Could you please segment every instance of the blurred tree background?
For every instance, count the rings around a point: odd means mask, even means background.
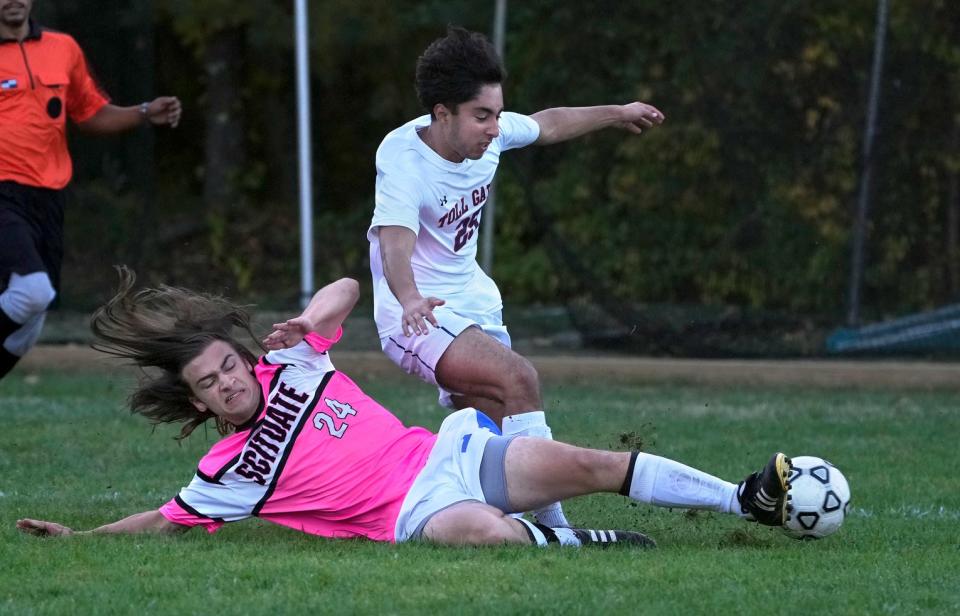
[[[507,109],[528,114],[550,106],[649,101],[665,112],[669,121],[639,138],[612,130],[549,148],[530,148],[505,155],[498,180],[494,275],[509,305],[562,304],[583,331],[631,331],[642,334],[644,352],[711,354],[710,335],[751,331],[758,338],[786,337],[843,321],[875,25],[876,0],[733,3],[711,0],[685,5],[607,0],[573,3],[526,0],[509,3],[505,60],[510,75],[504,89]],[[68,242],[63,304],[81,310],[97,304],[113,285],[112,263],[131,263],[146,281],[206,288],[277,307],[295,306],[298,292],[299,249],[292,2],[275,0],[102,0],[95,11],[82,0],[39,1],[34,12],[45,23],[77,37],[105,88],[117,104],[133,104],[157,94],[177,94],[185,103],[184,121],[176,131],[148,130],[106,141],[71,135],[76,171],[67,219]],[[960,3],[944,0],[892,2],[883,81],[863,303],[866,321],[925,309],[960,300]],[[317,280],[350,275],[369,285],[366,230],[372,212],[376,147],[388,131],[420,113],[412,85],[416,57],[450,23],[489,33],[494,2],[327,0],[310,5]]]

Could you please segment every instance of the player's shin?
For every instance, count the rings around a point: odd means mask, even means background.
[[[619,493],[638,501],[662,507],[671,507],[697,509],[707,509],[724,513],[733,513],[740,514],[740,509],[736,496],[736,485],[670,459],[640,452],[633,452],[626,478]]]
[[[506,416],[502,419],[502,431],[504,436],[525,436],[536,437],[553,440],[552,432],[545,419],[545,413],[541,411],[530,412]],[[559,501],[533,511],[538,523],[549,527],[570,527],[571,525],[566,518]]]

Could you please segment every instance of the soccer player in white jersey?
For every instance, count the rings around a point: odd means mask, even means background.
[[[247,313],[224,299],[169,287],[132,292],[133,275],[125,271],[119,293],[91,319],[100,349],[133,361],[145,371],[130,401],[131,409],[157,422],[183,422],[182,437],[210,419],[224,436],[200,461],[191,482],[164,505],[85,532],[90,533],[179,532],[199,525],[213,534],[224,524],[254,516],[312,534],[334,538],[359,537],[382,541],[423,540],[452,545],[483,545],[509,543],[578,545],[623,543],[650,547],[654,543],[641,533],[553,527],[507,516],[560,499],[596,492],[615,492],[656,506],[712,509],[769,525],[781,525],[786,514],[788,459],[778,452],[763,469],[735,485],[666,458],[643,453],[588,450],[540,438],[503,436],[492,421],[474,408],[451,413],[437,432],[406,426],[334,367],[328,352],[342,334],[341,324],[357,300],[358,283],[345,278],[321,289],[301,315],[278,324],[262,343],[271,351],[258,359],[231,334],[234,325],[251,332]],[[21,518],[16,527],[32,535],[74,535],[73,529],[54,522]]]
[[[530,362],[511,350],[510,337],[502,320],[502,299],[496,284],[476,263],[478,229],[502,151],[561,142],[607,127],[617,127],[636,134],[662,123],[664,116],[656,107],[643,103],[576,108],[550,108],[528,116],[504,111],[502,85],[506,73],[494,49],[482,35],[451,26],[446,36],[431,43],[417,63],[416,78],[417,95],[428,114],[413,120],[388,134],[377,150],[375,208],[368,234],[377,326],[383,350],[401,368],[440,388],[440,403],[452,409],[478,407],[502,425],[503,433],[553,437],[544,416],[538,376]],[[558,503],[534,512],[538,520],[552,526],[569,525]]]

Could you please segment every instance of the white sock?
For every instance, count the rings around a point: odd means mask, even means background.
[[[546,422],[544,411],[532,411],[529,412],[506,416],[502,419],[502,431],[504,436],[520,435],[527,436],[533,436],[552,440],[552,432]]]
[[[511,436],[515,435],[536,437],[553,440],[552,432],[545,419],[545,413],[541,411],[534,411],[504,417],[502,421],[502,431],[504,436]],[[570,525],[564,514],[560,503],[556,502],[536,510],[533,512],[538,522],[549,527],[569,527]]]
[[[736,485],[670,459],[635,451],[628,474],[621,493],[638,501],[662,507],[671,507],[695,509],[707,509],[719,512],[742,515],[736,495]]]
[[[550,543],[555,543],[564,546],[582,547],[582,542],[570,528],[562,527],[548,527],[542,524],[534,523],[522,518],[517,519],[524,525],[533,544],[542,547],[546,546]]]

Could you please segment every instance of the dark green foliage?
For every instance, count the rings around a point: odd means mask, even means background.
[[[669,117],[665,126],[637,138],[613,130],[550,148],[506,154],[499,178],[495,277],[511,302],[584,302],[602,306],[618,321],[629,323],[631,307],[645,303],[731,305],[836,321],[845,308],[851,224],[858,183],[876,4],[873,0],[751,3],[703,2],[682,10],[666,4],[613,2],[569,3],[530,0],[509,4],[506,52],[508,109],[529,113],[554,105],[590,105],[642,99],[656,104]],[[155,4],[153,12],[118,2],[92,13],[78,3],[39,4],[57,27],[76,32],[117,100],[136,103],[146,90],[179,94],[186,107],[182,129],[110,142],[77,141],[76,211],[71,213],[66,303],[85,307],[94,301],[109,262],[126,261],[141,266],[146,278],[219,289],[280,304],[293,302],[299,249],[291,4],[274,0],[217,1],[180,0]],[[960,4],[941,0],[892,5],[882,96],[864,302],[867,319],[919,310],[956,300],[960,287],[957,233],[960,206],[957,109],[960,90]],[[348,274],[367,280],[365,231],[373,208],[374,151],[385,132],[420,113],[411,83],[418,53],[451,22],[489,32],[494,3],[448,2],[335,1],[311,4],[317,277]],[[242,33],[242,85],[238,92],[245,163],[231,175],[236,198],[222,211],[204,203],[206,89],[203,62],[207,42],[227,28]],[[99,37],[107,26],[120,28],[120,37]]]

